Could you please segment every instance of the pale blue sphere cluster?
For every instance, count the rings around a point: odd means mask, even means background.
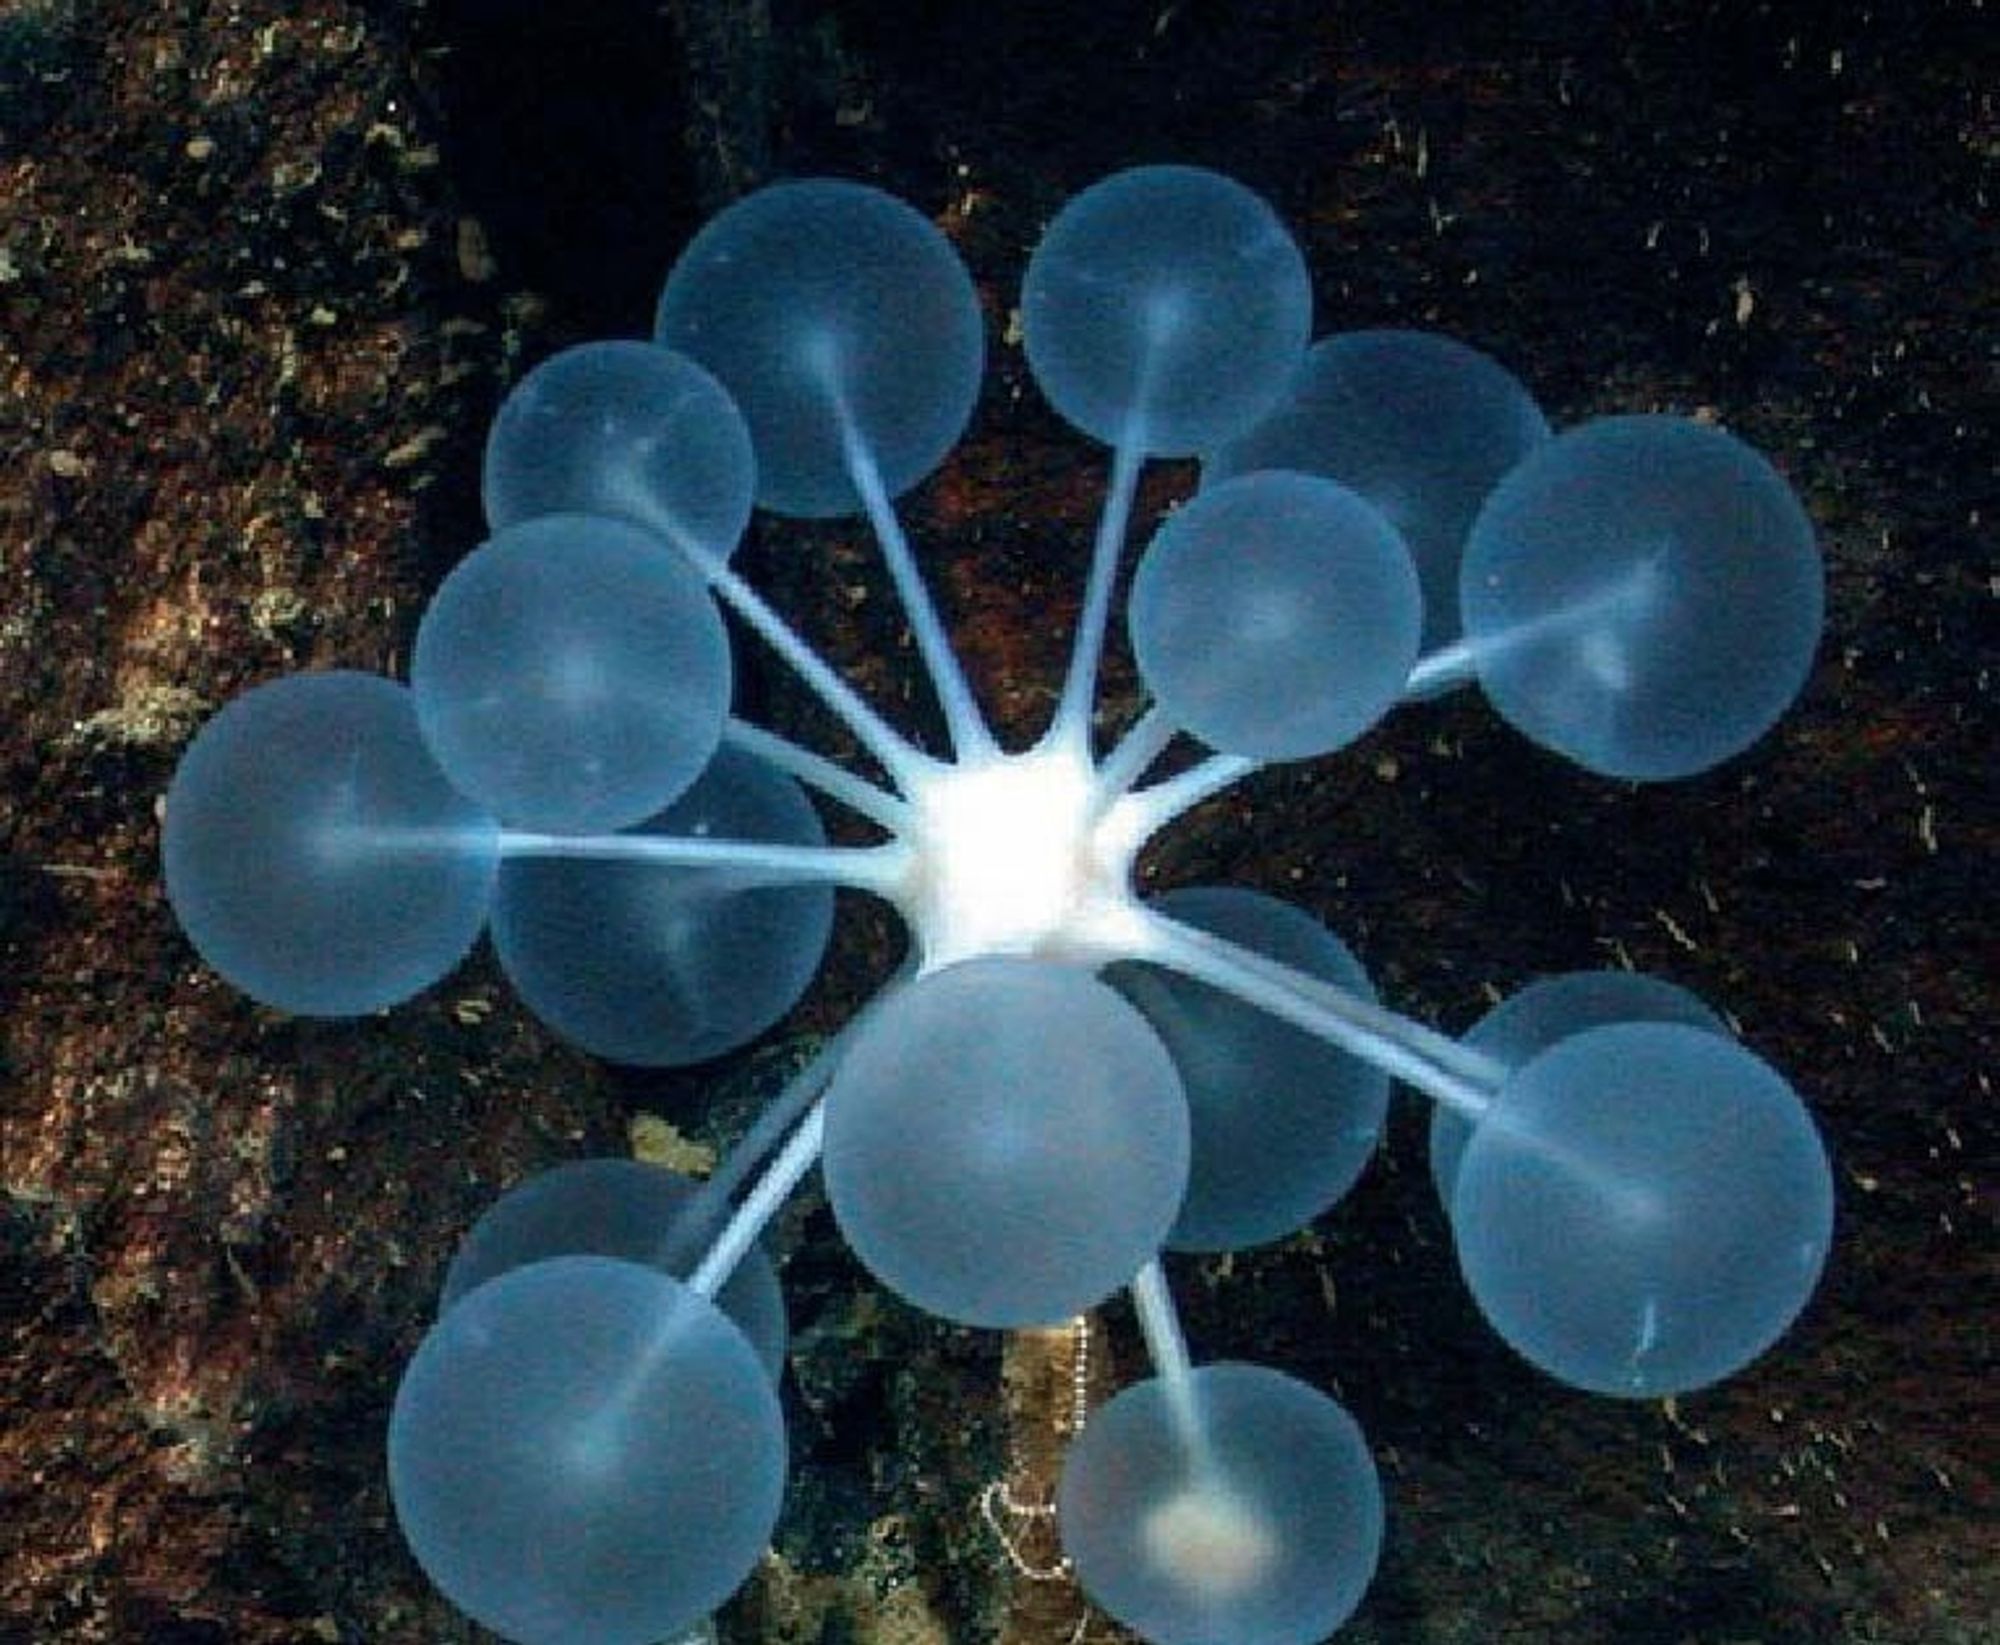
[[[1237,887],[1135,893],[1138,852],[1176,817],[1262,766],[1346,748],[1401,703],[1469,685],[1542,747],[1615,779],[1684,777],[1738,754],[1774,723],[1806,681],[1822,618],[1821,567],[1805,512],[1768,462],[1719,428],[1667,415],[1605,417],[1556,432],[1514,375],[1462,342],[1409,330],[1344,331],[1313,343],[1306,261],[1266,201],[1212,171],[1163,165],[1116,173],[1066,205],[1029,259],[1019,309],[1027,366],[1056,412],[1112,452],[1105,504],[1059,706],[1038,743],[1003,749],[964,679],[893,506],[943,462],[974,412],[986,349],[978,292],[945,235],[907,204],[853,181],[805,180],[760,190],[704,227],[666,278],[652,340],[584,344],[537,365],[507,395],[486,443],[482,493],[491,534],[442,585],[419,626],[407,684],[336,670],[260,685],[218,712],[188,748],[166,799],[167,894],[201,957],[254,999],[303,1015],[354,1016],[402,1002],[447,974],[483,933],[523,1002],[557,1034],[612,1061],[685,1066],[747,1044],[793,1008],[823,960],[840,887],[885,898],[909,926],[909,961],[699,1184],[633,1161],[581,1161],[518,1184],[468,1233],[394,1403],[387,1469],[397,1517],[415,1557],[455,1605],[519,1645],[648,1645],[695,1628],[751,1575],[783,1507],[785,1312],[759,1235],[815,1166],[846,1240],[883,1285],[922,1310],[989,1329],[1054,1323],[1130,1290],[1153,1370],[1090,1417],[1065,1467],[1056,1504],[1064,1546],[1093,1602],[1160,1645],[1309,1645],[1339,1629],[1367,1592],[1384,1535],[1383,1491],[1358,1425],[1327,1393],[1264,1366],[1194,1361],[1165,1283],[1162,1251],[1229,1252],[1287,1237],[1337,1205],[1370,1161],[1396,1086],[1433,1102],[1432,1173],[1468,1286],[1487,1320],[1528,1360],[1569,1385],[1634,1398],[1686,1393],[1732,1373],[1780,1336],[1811,1293],[1832,1236],[1831,1172],[1793,1088],[1684,989],[1622,972],[1544,978],[1454,1038],[1385,1006],[1355,954],[1305,908]],[[868,519],[942,709],[949,749],[927,751],[888,724],[730,564],[757,507],[782,516]],[[1122,603],[1148,705],[1106,753],[1092,743],[1097,676],[1145,462],[1199,456],[1201,485],[1150,534]],[[727,610],[851,731],[864,759],[845,764],[735,716]],[[830,845],[814,796],[859,818],[876,843]]]

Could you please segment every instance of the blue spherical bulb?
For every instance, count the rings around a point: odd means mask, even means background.
[[[944,235],[909,205],[871,186],[814,178],[764,187],[710,220],[676,261],[658,301],[655,339],[699,361],[724,385],[748,421],[756,454],[758,502],[775,512],[798,516],[844,516],[862,507],[851,469],[855,449],[865,453],[891,498],[927,476],[957,440],[972,412],[983,370],[983,326],[971,278]]]
[[[398,1003],[439,979],[465,956],[485,920],[499,854],[495,820],[446,781],[423,743],[408,690],[375,675],[334,671],[291,676],[258,687],[234,699],[205,724],[179,763],[166,799],[163,851],[167,895],[199,953],[237,988],[267,1005],[310,1016],[356,1016]]]
[[[1499,479],[1551,435],[1548,422],[1523,385],[1490,357],[1449,337],[1418,331],[1381,328],[1336,334],[1313,345],[1287,396],[1256,425],[1203,458],[1203,486],[1262,469],[1291,469],[1337,480],[1370,500],[1402,535],[1416,563],[1424,604],[1423,649],[1433,650],[1459,637],[1459,571],[1467,534],[1479,509]]]
[[[1590,421],[1542,445],[1500,482],[1475,521],[1461,569],[1461,612],[1481,683],[1496,709],[1521,732],[1600,774],[1636,780],[1670,779],[1703,771],[1756,741],[1790,705],[1806,679],[1822,626],[1823,575],[1810,521],[1788,485],[1759,454],[1721,430],[1670,416],[1627,416]]]
[[[428,745],[453,782],[512,826],[577,833],[615,830],[642,821],[672,802],[696,779],[718,747],[734,673],[725,628],[702,578],[658,538],[623,519],[575,514],[536,516],[501,531],[456,567],[437,592],[418,628],[410,672],[419,721]]]
[[[1255,1246],[1293,1232],[1337,1202],[1357,1180],[1380,1136],[1388,1101],[1388,1077],[1359,1058],[1212,987],[1154,965],[1121,962],[1104,977],[1134,1002],[1160,1035],[1181,1074],[1191,1116],[1190,1184],[1166,1243],[1180,1250],[1215,1251]],[[1261,893],[1234,887],[1188,887],[1150,899],[1156,910],[1343,988],[1372,1004],[1376,996],[1363,968],[1345,944],[1303,910]]]
[[[1538,979],[1496,1005],[1462,1036],[1466,1044],[1513,1070],[1566,1036],[1592,1028],[1626,1022],[1677,1022],[1723,1034],[1730,1032],[1721,1018],[1694,994],[1663,979],[1629,971],[1609,970],[1565,973]],[[1429,1166],[1440,1202],[1449,1213],[1459,1164],[1474,1127],[1461,1112],[1439,1101],[1432,1110],[1429,1138]]]
[[[1786,1081],[1743,1047],[1709,1030],[1677,1023],[1623,1023],[1569,1035],[1516,1070],[1480,1120],[1459,1166],[1450,1213],[1461,1267],[1480,1310],[1517,1352],[1563,1382],[1600,1393],[1651,1398],[1693,1390],[1731,1374],[1768,1347],[1798,1314],[1815,1284],[1830,1243],[1833,1200],[1829,1164],[1813,1122]]]
[[[433,1326],[404,1372],[388,1428],[389,1485],[398,1523],[425,1573],[458,1608],[517,1645],[650,1645],[699,1620],[744,1582],[769,1540],[782,1498],[787,1444],[778,1399],[747,1340],[707,1298],[650,1267],[595,1256],[564,1256],[518,1268],[472,1291]]]
[[[1422,622],[1421,590],[1405,543],[1379,511],[1358,494],[1335,482],[1289,471],[1260,471],[1208,488],[1167,519],[1147,549],[1132,580],[1127,621],[1140,674],[1173,721],[1221,752],[1270,760],[1312,757],[1339,748],[1364,733],[1399,699],[1417,655]]]
[[[700,1184],[676,1171],[630,1158],[600,1158],[568,1162],[525,1178],[488,1207],[462,1240],[449,1266],[440,1299],[440,1313],[447,1312],[478,1286],[531,1263],[562,1255],[596,1255],[656,1267],[673,1278],[686,1280],[703,1259],[731,1208],[725,1203],[700,1225],[691,1220]],[[787,1331],[783,1300],[772,1264],[760,1246],[751,1248],[714,1300],[747,1337],[774,1383],[782,1368]]]
[[[1221,1362],[1193,1369],[1180,1384],[1160,1376],[1128,1387],[1092,1416],[1065,1459],[1056,1502],[1063,1543],[1085,1592],[1111,1616],[1158,1645],[1315,1645],[1347,1621],[1365,1593],[1378,1562],[1384,1519],[1380,1480],[1359,1428],[1342,1406],[1308,1385],[1262,1366]]]
[[[719,1055],[763,1033],[799,1000],[818,968],[831,931],[834,900],[826,885],[767,885],[725,868],[524,856],[505,861],[494,896],[491,931],[499,961],[525,1005],[566,1040],[610,1060],[652,1066],[685,1065]],[[793,778],[726,744],[688,791],[641,832],[819,847],[826,838],[812,805]]]
[[[1279,401],[1300,366],[1311,326],[1311,286],[1301,253],[1268,203],[1242,185],[1211,171],[1185,166],[1147,166],[1118,172],[1071,198],[1051,223],[1028,264],[1021,301],[1023,339],[1030,368],[1048,400],[1064,418],[1096,439],[1160,456],[1192,455],[1238,435]]]
[[[625,518],[671,543],[726,561],[740,540],[751,514],[757,484],[750,434],[735,403],[709,373],[689,358],[648,342],[608,341],[580,344],[546,359],[523,377],[504,399],[487,434],[481,490],[488,523],[494,532],[544,514],[575,513]]]
[[[947,967],[900,988],[857,1032],[826,1095],[825,1176],[829,1201],[852,1248],[877,1277],[915,1305],[964,1323],[1003,1328],[1054,1323],[1100,1303],[1156,1254],[1182,1200],[1188,1174],[1188,1118],[1178,1075],[1164,1047],[1140,1014],[1110,987],[1082,969],[1014,958],[983,958]]]

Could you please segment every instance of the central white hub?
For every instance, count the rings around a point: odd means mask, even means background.
[[[1090,950],[1106,919],[1129,906],[1127,880],[1134,843],[1126,844],[1118,827],[1100,820],[1094,768],[1081,756],[1044,748],[1017,755],[997,754],[935,771],[909,795],[916,815],[904,839],[913,857],[903,908],[916,935],[925,970],[981,955]]]

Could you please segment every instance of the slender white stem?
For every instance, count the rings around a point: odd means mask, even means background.
[[[1413,667],[1402,692],[1405,701],[1435,697],[1476,682],[1475,649],[1468,641],[1460,639],[1421,657]]]
[[[907,966],[825,1042],[803,1068],[797,1071],[724,1157],[674,1219],[662,1239],[656,1261],[671,1273],[695,1268],[695,1256],[714,1230],[725,1227],[732,1199],[784,1137],[823,1095],[855,1035],[907,978]]]
[[[909,808],[902,800],[830,760],[758,725],[733,717],[724,724],[724,741],[791,775],[893,833],[903,832],[909,820]]]
[[[896,841],[871,847],[803,846],[741,840],[638,833],[575,835],[533,833],[507,830],[500,834],[500,853],[505,858],[549,857],[570,860],[629,862],[726,870],[733,884],[829,883],[844,885],[889,897],[899,888],[908,871],[909,849]]]
[[[1129,527],[1139,477],[1145,458],[1143,444],[1129,433],[1115,450],[1111,477],[1102,510],[1064,687],[1049,733],[1049,741],[1065,740],[1089,757],[1091,714],[1118,564]]]
[[[1170,1382],[1185,1382],[1192,1368],[1184,1333],[1159,1261],[1155,1259],[1140,1269],[1131,1283],[1130,1289],[1146,1348],[1155,1372]]]
[[[1260,762],[1245,756],[1214,755],[1172,778],[1126,796],[1121,803],[1131,808],[1137,820],[1133,825],[1141,838],[1148,838],[1191,809],[1261,768]]]
[[[801,679],[873,754],[899,788],[906,788],[929,762],[925,756],[875,712],[720,555],[687,530],[674,515],[662,513],[643,498],[634,500],[634,514],[655,520],[662,535],[704,579],[716,595],[730,606]]]
[[[941,707],[952,746],[962,760],[992,753],[996,745],[969,687],[881,479],[875,456],[856,428],[843,395],[835,394],[845,464],[878,540]]]
[[[1178,735],[1178,727],[1156,703],[1148,707],[1137,722],[1130,726],[1098,770],[1095,806],[1100,814],[1129,790]]]
[[[1573,592],[1565,604],[1475,641],[1463,637],[1418,660],[1402,692],[1405,699],[1434,696],[1478,680],[1479,664],[1490,665],[1514,651],[1571,643],[1588,634],[1603,652],[1591,672],[1617,674],[1631,667],[1631,645],[1655,623],[1667,575],[1669,549],[1662,546],[1634,564],[1620,568],[1594,590]]]
[[[788,1083],[677,1212],[661,1238],[653,1259],[657,1265],[673,1275],[692,1272],[715,1234],[727,1224],[735,1194],[808,1107],[819,1099],[837,1066],[839,1038],[829,1041]]]
[[[736,1267],[807,1172],[820,1158],[824,1135],[824,1104],[816,1101],[752,1189],[687,1282],[691,1288],[712,1299],[732,1275]]]
[[[884,768],[898,789],[908,791],[935,764],[877,714],[739,575],[711,557],[712,568],[708,573],[712,587],[856,736]]]
[[[1508,1064],[1328,983],[1206,932],[1142,908],[1138,916],[1150,928],[1131,957],[1150,960],[1222,990],[1349,1051],[1444,1104],[1475,1125],[1489,1122],[1510,1144],[1572,1175],[1614,1204],[1622,1214],[1649,1215],[1656,1209],[1651,1190],[1611,1176],[1603,1165],[1532,1119],[1516,1126],[1507,1107],[1494,1108],[1496,1097],[1512,1072]]]
[[[1176,1433],[1190,1459],[1198,1465],[1207,1455],[1207,1436],[1195,1410],[1192,1365],[1181,1323],[1159,1261],[1155,1259],[1140,1269],[1129,1286],[1148,1355],[1164,1389]]]
[[[835,1041],[801,1072],[773,1104],[773,1111],[795,1112],[801,1100],[813,1100],[810,1109],[741,1205],[729,1217],[684,1284],[712,1302],[820,1154],[823,1141],[823,1106],[816,1099],[838,1060],[833,1054]],[[730,1165],[725,1164],[676,1215],[663,1237],[654,1260],[667,1273],[677,1273],[708,1229],[721,1221],[733,1184],[725,1180]],[[648,1389],[649,1379],[661,1360],[672,1353],[679,1333],[676,1315],[686,1300],[679,1297],[658,1324],[649,1348],[605,1398],[595,1414],[602,1438],[615,1438],[619,1424],[633,1419],[633,1401]]]
[[[856,1034],[907,980],[911,969],[907,963],[831,1037],[826,1040],[805,1067],[798,1071],[732,1148],[703,1185],[703,1193],[731,1199],[756,1166],[831,1081]]]
[[[1214,986],[1346,1050],[1475,1121],[1483,1115],[1508,1071],[1499,1061],[1327,981],[1149,909],[1141,909],[1142,946],[1128,957],[1150,961]]]

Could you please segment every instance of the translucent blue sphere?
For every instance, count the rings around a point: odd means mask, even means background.
[[[1692,992],[1659,978],[1618,969],[1566,973],[1537,979],[1498,1004],[1465,1033],[1463,1042],[1514,1069],[1566,1036],[1591,1028],[1626,1022],[1677,1022],[1727,1035],[1729,1031],[1722,1019]],[[1460,1160],[1473,1129],[1470,1120],[1441,1101],[1433,1105],[1429,1136],[1429,1168],[1441,1203],[1449,1213]]]
[[[668,276],[656,312],[655,339],[699,361],[722,383],[747,418],[756,455],[758,501],[775,512],[797,516],[841,516],[860,509],[846,442],[864,447],[892,498],[928,475],[962,433],[977,397],[985,352],[977,295],[957,253],[929,221],[900,199],[858,183],[815,178],[765,187],[710,220],[687,247]]]
[[[1721,430],[1671,416],[1627,416],[1586,422],[1541,446],[1502,480],[1474,522],[1461,571],[1461,610],[1481,683],[1497,711],[1525,735],[1603,775],[1636,780],[1670,779],[1698,773],[1742,750],[1764,733],[1794,700],[1809,672],[1823,621],[1823,574],[1810,520],[1784,480],[1759,454]]]
[[[1368,498],[1401,534],[1415,559],[1424,603],[1423,649],[1430,651],[1459,637],[1459,572],[1467,534],[1481,505],[1501,477],[1550,436],[1549,424],[1523,384],[1482,352],[1445,336],[1412,330],[1379,329],[1340,333],[1314,344],[1287,396],[1256,425],[1203,459],[1204,486],[1259,469],[1292,469],[1339,481]]]
[[[1599,1393],[1650,1398],[1692,1390],[1735,1372],[1776,1339],[1793,1320],[1814,1288],[1830,1243],[1833,1203],[1830,1171],[1820,1136],[1785,1079],[1741,1046],[1711,1030],[1674,1023],[1628,1023],[1572,1034],[1517,1069],[1480,1122],[1460,1164],[1451,1213],[1461,1267],[1480,1310],[1517,1352],[1561,1381]]]
[[[1297,759],[1327,753],[1361,736],[1398,700],[1417,657],[1422,624],[1421,592],[1407,546],[1381,513],[1357,493],[1333,481],[1287,471],[1261,471],[1206,489],[1167,519],[1141,558],[1129,596],[1128,623],[1138,666],[1146,684],[1173,721],[1221,752],[1259,759]]]
[[[262,685],[234,699],[205,724],[183,756],[167,794],[162,848],[167,895],[182,926],[204,959],[246,995],[280,1009],[311,1016],[357,1016],[401,1002],[442,977],[465,957],[485,920],[497,865],[498,831],[491,817],[446,781],[423,743],[408,690],[375,675],[333,671],[295,675]]]
[[[1087,1594],[1111,1616],[1158,1645],[1315,1645],[1343,1624],[1360,1603],[1378,1563],[1384,1517],[1380,1481],[1360,1430],[1343,1407],[1311,1387],[1271,1369],[1220,1362],[1192,1370],[1183,1397],[1162,1377],[1134,1384],[1093,1414],[1067,1455],[1056,1498],[1063,1545]]]
[[[1028,364],[1047,399],[1066,420],[1101,441],[1161,456],[1189,456],[1235,437],[1277,403],[1301,365],[1311,322],[1311,287],[1303,256],[1265,200],[1226,176],[1187,166],[1147,166],[1117,172],[1070,199],[1052,221],[1030,260],[1022,289],[1021,320]]]
[[[596,1158],[565,1163],[525,1178],[492,1204],[466,1234],[448,1267],[439,1312],[447,1312],[478,1286],[518,1268],[556,1256],[595,1255],[653,1266],[675,1279],[686,1280],[706,1254],[720,1228],[715,1221],[697,1227],[688,1217],[700,1185],[690,1178],[660,1166],[628,1158]],[[753,1247],[714,1300],[747,1337],[774,1383],[781,1372],[787,1333],[782,1297],[771,1262],[760,1247]]]
[[[419,624],[411,665],[412,689],[423,737],[452,782],[512,826],[535,830],[582,833],[616,830],[642,821],[670,803],[696,779],[718,746],[731,695],[733,670],[726,631],[703,578],[654,535],[622,519],[578,514],[536,516],[501,531],[457,566],[436,593]]]
[[[640,341],[605,341],[578,345],[546,359],[523,377],[504,399],[489,430],[483,459],[482,494],[489,527],[497,531],[543,514],[576,513],[622,517],[669,541],[727,560],[742,536],[753,508],[757,478],[749,431],[736,404],[708,372],[684,355]]]
[[[1388,1077],[1362,1060],[1215,988],[1152,965],[1121,962],[1104,976],[1138,1007],[1168,1047],[1182,1078],[1191,1117],[1191,1158],[1188,1190],[1166,1243],[1180,1250],[1217,1251],[1258,1245],[1296,1231],[1339,1200],[1360,1176],[1380,1136],[1388,1101]],[[1149,899],[1157,911],[1335,984],[1371,1002],[1376,996],[1366,973],[1346,945],[1303,910],[1261,893],[1234,887],[1190,887]]]
[[[702,1619],[745,1580],[768,1543],[782,1499],[787,1447],[778,1399],[747,1340],[710,1301],[651,1267],[592,1256],[566,1256],[521,1267],[473,1290],[434,1325],[405,1370],[389,1423],[388,1460],[391,1498],[406,1541],[431,1580],[462,1611],[517,1645],[650,1645]]]
[[[617,861],[512,857],[501,866],[490,926],[499,961],[524,1004],[565,1039],[612,1061],[662,1067],[702,1061],[748,1042],[793,1007],[816,973],[831,930],[834,896],[827,885],[760,885],[738,871]],[[795,780],[726,744],[691,788],[640,832],[814,846],[826,843],[818,816]]]
[[[883,1282],[917,1306],[963,1323],[1002,1328],[1058,1322],[1099,1303],[1155,1255],[1178,1211],[1188,1176],[1188,1117],[1180,1081],[1167,1051],[1141,1015],[1109,986],[1083,970],[1016,958],[986,958],[951,966],[900,988],[859,1030],[826,1095],[825,1180],[836,1218],[855,1253]]]

